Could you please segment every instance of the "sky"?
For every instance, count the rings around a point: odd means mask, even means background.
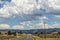
[[[18,29],[22,30],[35,29],[43,29],[44,27],[44,23],[45,25],[46,30],[47,29],[52,28],[60,28],[60,0],[0,0],[0,29]]]

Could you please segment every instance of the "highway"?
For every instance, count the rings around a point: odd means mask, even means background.
[[[26,35],[25,37],[17,39],[20,40],[36,40],[30,35]]]

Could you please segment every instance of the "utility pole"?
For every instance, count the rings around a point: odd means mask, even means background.
[[[43,23],[44,25],[44,30],[45,28],[45,22]]]
[[[44,39],[46,40],[46,33],[47,33],[46,26],[46,24],[45,26],[46,22],[43,22],[43,28],[45,32],[43,36],[45,37]]]

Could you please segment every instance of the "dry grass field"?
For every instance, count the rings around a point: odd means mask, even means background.
[[[35,38],[37,40],[60,40],[60,38],[41,38],[37,36],[33,36],[33,38]]]
[[[25,37],[25,34],[22,34],[18,36],[10,35],[0,35],[0,40],[19,40],[17,39]]]
[[[44,38],[37,36],[29,34],[22,34],[19,36],[12,36],[14,35],[6,36],[0,36],[0,40],[20,40],[18,39],[28,36],[26,35],[31,35],[34,39],[39,40],[60,40],[60,38]],[[41,36],[42,36],[42,35],[41,34]],[[52,34],[52,36],[53,36],[53,35]]]

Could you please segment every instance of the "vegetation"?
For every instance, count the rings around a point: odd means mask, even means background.
[[[60,38],[60,32],[56,33],[50,33],[46,32],[48,33],[40,32],[36,32],[31,34],[39,37],[42,38]]]
[[[38,32],[35,32],[31,33],[33,38],[35,38],[37,40],[45,40],[43,39],[50,40],[60,40],[60,32],[56,33],[54,32],[50,33]],[[8,34],[4,33],[6,34],[3,34],[4,35],[5,35],[7,36],[2,36],[2,35],[2,34],[0,31],[0,40],[9,40],[7,39],[14,40],[18,40],[16,39],[21,38],[27,35],[25,34],[24,33],[20,31],[21,32],[14,32],[8,31]]]

